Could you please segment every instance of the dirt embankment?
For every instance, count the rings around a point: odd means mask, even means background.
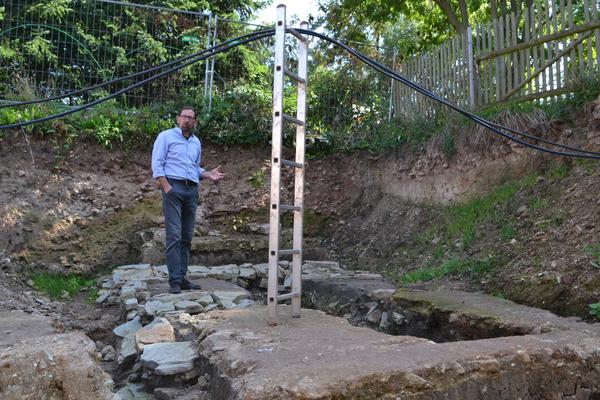
[[[376,155],[365,153],[332,156],[308,162],[305,197],[307,234],[317,237],[347,266],[390,272],[392,276],[432,263],[436,243],[422,244],[427,232],[443,224],[446,206],[487,193],[502,182],[519,179],[533,172],[543,178],[545,170],[554,168],[550,158],[491,137],[487,132],[456,137],[455,154],[444,154],[439,143],[432,142],[420,151],[399,149]],[[20,132],[4,136],[0,141],[0,250],[21,268],[43,268],[58,272],[88,272],[137,261],[138,253],[136,231],[161,224],[160,198],[149,172],[150,149],[106,150],[93,143],[79,142],[65,152],[60,142],[24,137]],[[583,248],[600,240],[600,205],[594,195],[594,188],[600,184],[597,162],[569,164],[566,176],[537,179],[535,185],[519,190],[501,215],[514,219],[515,241],[500,241],[500,228],[489,221],[476,228],[483,233],[460,257],[480,258],[491,251],[504,261],[488,275],[464,282],[460,276],[436,282],[498,293],[506,297],[563,313],[585,315],[587,304],[600,296],[596,291],[596,268]],[[227,178],[217,185],[206,183],[202,185],[198,233],[235,231],[249,222],[267,222],[266,214],[269,198],[269,148],[223,148],[206,143],[204,154],[205,167],[222,166]],[[595,140],[595,113],[600,109],[598,105],[572,126],[556,124],[535,128],[553,138],[561,138],[577,145]],[[284,202],[293,196],[293,176],[284,176]],[[536,198],[542,199],[543,207],[531,207]],[[444,249],[445,254],[457,254],[451,249]]]

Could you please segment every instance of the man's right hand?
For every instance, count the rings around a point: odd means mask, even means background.
[[[170,192],[172,189],[172,187],[168,181],[165,177],[160,177],[158,178],[157,179],[158,183],[162,188],[162,189],[165,194]]]

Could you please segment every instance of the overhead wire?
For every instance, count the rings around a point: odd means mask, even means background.
[[[385,75],[406,85],[418,92],[448,107],[505,138],[531,148],[551,154],[563,156],[586,158],[596,159],[600,159],[600,153],[572,147],[512,129],[489,121],[463,109],[434,94],[402,76],[388,67],[366,56],[360,52],[351,48],[338,40],[314,31],[296,28],[296,31],[319,38],[341,47],[368,65],[379,71]],[[575,151],[576,153],[558,151],[530,143],[508,134],[501,131],[498,129],[504,129],[527,138],[569,150]]]

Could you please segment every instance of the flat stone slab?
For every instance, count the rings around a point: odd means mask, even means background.
[[[239,291],[244,289],[233,283],[213,278],[196,279],[192,278],[189,280],[195,283],[200,284],[202,288],[201,291],[205,292],[224,291]],[[168,282],[162,282],[152,283],[147,286],[153,296],[161,294],[167,294],[169,289]],[[182,299],[189,300],[190,295],[186,295],[195,291],[182,291],[183,296],[179,296],[178,299]],[[194,297],[194,295],[190,296]]]
[[[173,375],[185,373],[191,371],[194,366],[194,360],[199,357],[196,350],[191,342],[163,342],[148,345],[144,347],[144,350],[140,358],[140,361],[144,367],[151,368],[156,375]]]
[[[279,324],[273,327],[267,324],[265,307],[254,306],[246,309],[224,310],[198,319],[194,324],[208,333],[200,345],[200,355],[213,365],[222,378],[220,388],[213,388],[213,393],[220,393],[216,398],[246,399],[324,399],[333,398],[356,399],[447,399],[454,400],[499,399],[528,399],[557,398],[558,393],[568,394],[574,399],[591,399],[600,392],[600,373],[596,370],[600,360],[600,336],[594,326],[578,323],[576,329],[559,329],[545,333],[480,340],[440,343],[409,336],[391,336],[366,328],[351,326],[346,320],[303,308],[300,319],[290,318],[291,310],[286,306],[279,306]]]
[[[37,314],[32,314],[17,310],[11,311],[0,311],[0,347],[4,347],[23,340],[35,338],[52,334],[57,332],[52,326],[50,318]]]
[[[136,332],[142,327],[139,316],[114,328],[113,333],[118,336],[123,338]]]
[[[515,331],[526,333],[542,333],[554,330],[583,329],[595,329],[600,332],[600,326],[591,326],[573,319],[560,317],[546,310],[520,305],[508,300],[476,293],[441,289],[430,291],[423,291],[404,289],[397,289],[391,297],[398,304],[408,308],[417,309],[425,307],[436,311],[448,314],[452,320],[465,316],[468,320],[483,319],[511,328]]]

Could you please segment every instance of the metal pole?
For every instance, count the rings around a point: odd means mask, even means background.
[[[390,81],[390,93],[389,106],[388,119],[388,123],[391,123],[391,121],[393,114],[393,108],[394,86],[394,81],[393,77]],[[397,50],[395,47],[393,50],[393,52],[392,69],[395,70],[395,64],[396,60]]]
[[[268,268],[268,294],[267,298],[268,324],[277,325],[277,317],[278,291],[277,287],[278,279],[279,248],[280,238],[280,208],[281,153],[282,141],[283,106],[284,73],[286,20],[286,6],[280,4],[277,8],[276,29],[276,38],[274,52],[273,118],[272,135],[271,182],[270,213],[269,247]]]
[[[472,110],[475,108],[475,82],[474,59],[473,48],[472,33],[472,29],[468,25],[466,34],[467,36],[467,47],[468,69],[469,91],[469,104]]]
[[[208,113],[207,97],[208,97],[209,73],[209,69],[210,59],[205,60],[205,75],[204,86],[205,84],[204,91],[204,110],[205,114]],[[206,46],[207,49],[211,47],[211,34],[212,14],[209,14],[208,19]]]
[[[210,114],[212,103],[213,85],[213,81],[215,70],[215,63],[216,55],[213,55],[211,63],[210,74],[209,100],[208,111]],[[217,35],[217,31],[218,17],[216,14],[213,21],[214,25],[214,28],[212,46],[216,46]]]

